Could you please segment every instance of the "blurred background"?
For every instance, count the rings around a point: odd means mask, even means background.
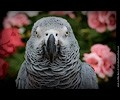
[[[26,43],[30,36],[32,27],[33,25],[38,19],[49,16],[58,16],[66,19],[70,24],[73,30],[75,36],[79,44],[80,48],[80,60],[86,62],[91,65],[94,69],[96,74],[97,74],[98,82],[100,89],[109,88],[116,88],[117,86],[117,75],[116,54],[116,11],[4,11],[0,16],[0,88],[10,88],[14,89],[16,88],[15,84],[15,80],[17,76],[19,69],[21,65],[24,60],[25,49]]]

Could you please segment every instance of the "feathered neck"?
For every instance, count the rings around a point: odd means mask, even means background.
[[[34,50],[28,49],[26,52],[26,64],[27,62],[29,66],[27,66],[27,71],[31,77],[32,74],[32,77],[36,78],[37,82],[40,85],[32,85],[30,86],[38,88],[46,87],[50,87],[55,88],[53,87],[62,88],[73,88],[77,87],[80,81],[79,78],[80,75],[79,74],[80,69],[79,50],[74,51],[74,49],[72,49],[65,47],[61,47],[60,50],[60,54],[59,52],[58,56],[53,63],[49,63],[51,62],[46,58],[44,54],[44,50],[42,49],[43,48]],[[30,82],[31,80],[32,82],[31,78],[28,77]]]

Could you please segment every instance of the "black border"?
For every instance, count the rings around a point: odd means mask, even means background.
[[[7,11],[14,10],[12,11],[23,10],[32,10],[30,11],[38,10],[42,11],[59,10],[72,10],[76,11],[89,10],[112,10],[117,11],[117,34],[117,45],[119,45],[120,43],[118,42],[119,40],[119,31],[120,33],[119,28],[120,30],[119,25],[120,21],[119,20],[120,17],[118,16],[120,15],[118,11],[120,8],[118,5],[119,4],[117,0],[81,0],[83,1],[76,0],[70,1],[72,0],[48,0],[50,1],[42,0],[15,0],[6,0],[2,1],[4,0],[0,1],[0,21],[2,21],[3,16],[5,16],[5,12]],[[119,96],[118,93],[119,88],[115,88],[113,89],[107,89],[89,90],[26,90],[8,89],[0,89],[0,93],[1,95],[5,95],[4,98],[6,95],[10,95],[10,97],[14,97],[15,95],[19,97],[23,96],[23,95],[28,97],[31,96],[37,96],[42,97],[38,99],[49,97],[48,98],[52,96],[53,97],[58,97],[55,99],[58,99],[64,96],[66,96],[70,98],[72,96],[76,97],[80,97],[83,96],[83,98],[87,96],[90,96],[95,99],[99,99],[102,96],[110,97],[113,96],[114,98],[114,99],[118,97]],[[99,96],[99,98],[96,98],[96,96]],[[80,99],[82,98],[77,98]],[[1,26],[1,22],[0,23]]]
[[[115,10],[120,9],[119,4],[118,6],[119,2],[116,0],[0,0],[0,10],[4,10],[2,9],[7,10],[47,10],[45,11],[50,10],[48,11],[53,10],[79,10],[77,11],[81,10],[79,11],[86,10]]]

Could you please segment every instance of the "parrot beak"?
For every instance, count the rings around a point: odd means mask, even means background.
[[[46,47],[47,53],[51,63],[52,63],[55,58],[57,50],[56,52],[56,50],[55,39],[53,34],[51,34],[48,39],[47,42],[47,46]]]

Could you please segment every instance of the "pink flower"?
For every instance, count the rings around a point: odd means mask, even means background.
[[[4,29],[1,33],[0,40],[0,55],[4,56],[5,57],[9,56],[9,55],[14,53],[15,52],[17,47],[25,46],[24,45],[24,44],[21,39],[21,37],[19,33],[19,30],[16,28],[6,28],[8,29]]]
[[[100,72],[100,68],[103,66],[103,62],[101,58],[95,53],[91,53],[89,54],[85,53],[83,59],[85,61],[92,66],[97,74],[100,74],[98,73],[102,74]],[[102,76],[103,76],[104,75],[102,75]]]
[[[11,28],[13,26],[21,27],[25,25],[29,25],[30,23],[30,21],[26,15],[21,13],[19,13],[13,16],[9,16],[4,19],[3,24],[4,28]]]
[[[4,59],[0,58],[0,79],[6,78],[5,77],[7,73],[8,67],[9,67],[8,63],[3,60]]]
[[[96,29],[96,31],[100,32],[101,33],[105,32],[106,28],[105,24],[104,24],[99,21],[99,18],[98,13],[100,12],[94,11],[89,11],[87,15],[88,15],[88,24],[91,28]]]
[[[114,11],[89,11],[87,12],[88,20],[88,25],[92,28],[96,30],[97,32],[102,33],[106,31],[107,28],[109,31],[112,31],[116,29],[116,12]]]
[[[109,47],[105,45],[100,44],[96,44],[92,46],[91,49],[91,53],[89,54],[85,53],[83,59],[83,60],[89,64],[93,67],[96,73],[100,78],[111,77],[112,77],[113,73],[114,73],[113,68],[114,70],[114,64],[116,64],[116,57],[115,53],[111,52]]]
[[[109,11],[106,17],[107,17],[106,20],[108,30],[112,31],[116,29],[116,12],[114,11]]]
[[[50,11],[49,14],[51,15],[55,15],[62,16],[67,15],[71,18],[75,18],[75,14],[74,16],[73,11]]]
[[[110,48],[106,45],[98,44],[96,44],[91,47],[91,52],[93,52],[97,54],[99,56],[103,58],[108,57],[108,53],[110,52]]]
[[[99,20],[98,19],[98,12],[96,11],[97,12],[92,11],[90,12],[88,12],[88,23],[90,27],[94,29],[98,27],[100,24]]]
[[[106,31],[106,25],[104,23],[100,23],[98,27],[96,29],[97,32],[102,33]]]
[[[38,12],[43,12],[41,11],[8,11],[7,16],[15,16],[15,15],[20,13],[28,15],[30,17],[36,16],[40,13]]]
[[[106,18],[108,17],[106,17],[108,13],[108,11],[98,11],[98,20],[102,23],[106,23]]]

